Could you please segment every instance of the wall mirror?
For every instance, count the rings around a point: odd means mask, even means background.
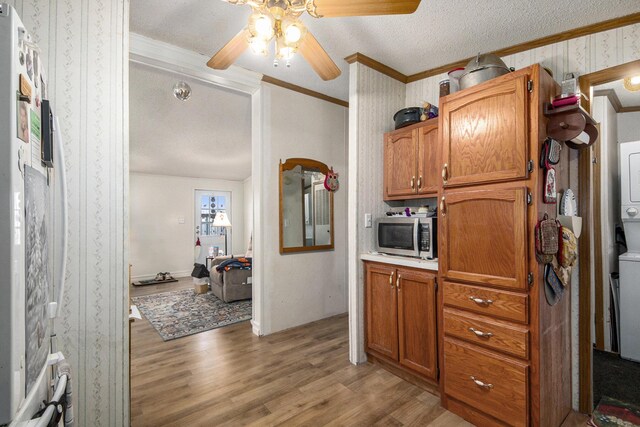
[[[333,193],[328,191],[324,185],[325,176],[329,170],[326,164],[311,159],[295,158],[280,162],[280,185],[279,192],[280,210],[279,214],[280,224],[280,253],[286,253],[324,250],[332,250],[334,246],[334,212]]]

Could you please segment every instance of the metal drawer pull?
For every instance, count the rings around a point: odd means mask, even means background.
[[[389,277],[389,283],[393,289],[393,279],[394,273],[391,273]]]
[[[485,338],[489,338],[493,336],[493,334],[489,332],[490,333],[486,333],[475,329],[471,327],[467,329],[471,332],[472,332],[479,337]]]
[[[443,166],[442,171],[442,176],[443,184],[446,184],[448,180],[448,165],[446,162]]]
[[[483,299],[472,296],[470,296],[469,299],[479,305],[489,305],[493,303],[493,300],[487,299]]]
[[[474,376],[470,376],[470,379],[477,385],[482,388],[488,389],[492,389],[494,387],[493,384],[487,384],[481,381],[476,379]]]
[[[400,292],[401,288],[400,284],[401,276],[399,273],[396,279],[396,287]]]
[[[418,179],[418,188],[421,189],[422,187],[422,177],[421,175]]]
[[[415,177],[414,175],[411,179],[411,188],[414,189],[415,187]]]

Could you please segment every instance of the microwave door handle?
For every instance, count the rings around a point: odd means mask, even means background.
[[[419,218],[415,218],[414,221],[414,231],[413,235],[414,243],[414,256],[419,258],[420,254],[420,248],[419,244],[420,240],[420,227]]]

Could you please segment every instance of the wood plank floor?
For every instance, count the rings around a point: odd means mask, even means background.
[[[391,374],[377,365],[369,363],[354,367],[348,360],[347,315],[320,321],[269,336],[258,338],[252,334],[250,323],[246,322],[167,342],[163,341],[146,319],[132,324],[132,402],[131,406],[132,426],[237,426],[241,425],[264,426],[280,425],[303,426],[346,425],[369,426],[471,426],[467,422],[442,408],[437,397]],[[564,427],[585,426],[583,417],[574,414]],[[152,291],[139,289],[132,291],[132,295]],[[180,287],[182,280],[170,288]],[[166,284],[162,291],[170,289]]]

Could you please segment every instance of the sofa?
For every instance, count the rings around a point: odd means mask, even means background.
[[[232,256],[220,256],[213,259],[211,264],[210,277],[210,284],[212,293],[221,300],[227,303],[240,300],[252,299],[252,286],[251,282],[252,270],[232,269],[226,271],[218,272],[215,267],[224,261],[232,258]]]

